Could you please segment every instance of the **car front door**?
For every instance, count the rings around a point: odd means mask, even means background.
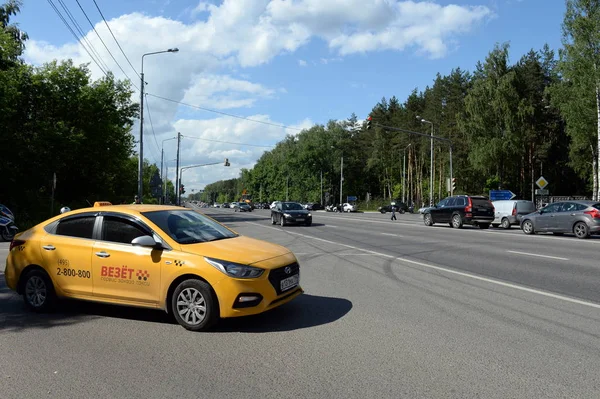
[[[444,209],[446,203],[447,203],[448,199],[446,198],[438,203],[437,205],[429,209],[433,222],[436,223],[442,222]]]
[[[162,251],[147,247],[133,246],[130,241],[138,237],[148,235],[152,236],[153,232],[146,226],[140,222],[125,215],[108,214],[102,216],[99,239],[94,246],[92,258],[92,265],[94,284],[93,294],[100,299],[120,301],[124,303],[135,302],[150,305],[155,305],[159,303],[162,262]]]
[[[550,231],[554,230],[557,225],[556,219],[564,203],[553,203],[543,208],[541,214],[536,217],[535,222],[535,230],[540,231]]]
[[[94,243],[93,234],[96,221],[96,214],[80,214],[62,218],[41,241],[41,250],[45,266],[53,281],[66,295],[92,296],[93,281],[91,269],[91,260]]]

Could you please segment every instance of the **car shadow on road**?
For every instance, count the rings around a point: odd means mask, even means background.
[[[212,330],[216,332],[231,332],[254,333],[282,332],[314,327],[335,322],[349,313],[353,306],[351,301],[341,298],[317,296],[315,295],[303,294],[289,303],[259,315],[236,318],[224,319]]]

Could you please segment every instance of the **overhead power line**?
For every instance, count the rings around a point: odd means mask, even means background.
[[[205,111],[223,115],[239,119],[253,122],[271,126],[293,130],[297,131],[301,131],[305,129],[288,126],[250,118],[228,113],[207,108],[195,105],[189,104],[179,101],[156,95],[155,94],[147,93],[147,95],[167,101],[175,103],[189,107],[199,109]]]
[[[84,44],[83,44],[78,36],[57,7],[51,0],[47,0],[47,1],[62,21],[67,28],[75,38],[77,42],[81,45],[88,54],[92,60],[99,68],[103,73],[105,75],[107,75],[107,71],[100,65],[99,61],[95,59],[95,58]]]
[[[102,12],[96,1],[97,0],[93,0],[94,3],[104,22],[112,36],[117,45],[132,69],[140,79],[141,81],[141,77],[137,71],[133,66],[126,54],[119,43],[117,39],[113,33]]]
[[[100,40],[111,57],[116,64],[125,76],[130,82],[137,90],[140,90],[133,82],[118,62],[95,28],[94,24],[93,24],[85,11],[78,0],[76,0],[76,2],[90,25]]]
[[[104,70],[109,70],[108,66],[104,63],[101,57],[95,48],[87,38],[81,27],[70,11],[66,5],[63,0],[57,0],[73,24],[76,29],[79,33],[81,38],[87,45],[94,54],[96,58],[102,65]]]
[[[150,111],[149,103],[146,98],[146,102],[145,100],[148,116],[149,120],[155,143],[159,152],[160,152],[161,147],[158,144],[158,143],[153,125],[153,124]]]
[[[249,146],[253,147],[268,148],[273,148],[274,146],[259,145],[246,143],[231,142],[219,140],[202,138],[193,136],[189,136],[185,135],[183,137],[187,138],[200,140],[205,141],[220,143],[236,145]]]

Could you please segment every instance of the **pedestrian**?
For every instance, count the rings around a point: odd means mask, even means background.
[[[142,204],[141,200],[140,199],[138,196],[139,195],[135,195],[133,204]]]
[[[392,213],[391,220],[397,220],[395,213],[396,211],[396,206],[394,205],[392,205],[391,209]]]

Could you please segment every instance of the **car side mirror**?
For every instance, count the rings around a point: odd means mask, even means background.
[[[161,249],[163,248],[162,244],[159,243],[155,241],[155,239],[151,236],[147,235],[145,236],[141,236],[136,238],[132,240],[131,244],[134,246],[148,247],[157,249]]]

